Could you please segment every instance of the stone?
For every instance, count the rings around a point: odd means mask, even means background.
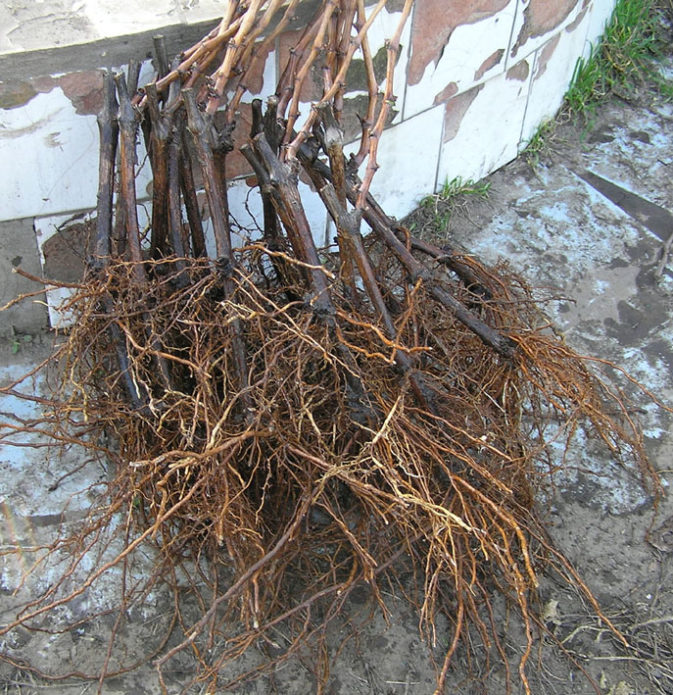
[[[41,276],[41,271],[32,219],[23,219],[7,222],[0,222],[0,293],[0,307],[21,295],[39,290],[41,286],[13,272],[18,266],[34,276]],[[0,337],[12,337],[18,334],[32,334],[45,329],[47,325],[47,313],[44,303],[45,299],[44,294],[38,296],[24,299],[12,307],[0,313]]]

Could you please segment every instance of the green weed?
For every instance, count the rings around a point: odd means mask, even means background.
[[[490,182],[483,181],[475,182],[472,179],[464,180],[460,177],[456,177],[450,181],[445,182],[438,195],[442,200],[447,201],[455,200],[461,196],[475,196],[483,198],[487,197],[491,186]]]
[[[470,179],[462,179],[462,177],[456,177],[450,181],[446,181],[438,193],[425,197],[421,202],[422,207],[437,207],[438,202],[451,203],[456,203],[461,197],[468,196],[487,197],[491,183],[483,181],[475,182]]]
[[[522,153],[529,165],[534,169],[537,167],[542,156],[549,152],[550,148],[549,144],[556,127],[556,120],[550,119],[540,124]]]
[[[464,179],[457,177],[444,183],[440,191],[423,199],[420,204],[421,208],[431,213],[433,218],[429,226],[436,232],[443,232],[448,226],[452,212],[459,206],[465,203],[468,197],[487,198],[491,186],[490,182],[482,181],[476,182],[470,179]]]
[[[22,334],[20,335],[13,331],[11,342],[10,346],[11,354],[15,355],[19,353],[23,344],[26,344],[32,342],[33,338],[30,334]]]
[[[673,98],[673,87],[662,75],[658,68],[657,63],[669,49],[669,44],[665,37],[664,18],[663,12],[657,0],[620,0],[616,6],[599,45],[592,48],[588,58],[580,58],[577,62],[571,84],[565,98],[565,111],[571,115],[589,118],[598,103],[611,93],[626,98],[633,95],[638,87],[648,81],[652,81],[665,98]]]
[[[670,42],[666,36],[666,25],[673,23],[673,0],[619,0],[607,25],[600,44],[591,47],[588,57],[578,59],[559,117],[541,124],[522,153],[531,167],[536,169],[541,159],[549,149],[558,119],[581,118],[587,131],[591,130],[596,107],[606,98],[612,94],[628,99],[636,93],[638,87],[648,82],[654,85],[661,97],[667,100],[673,100],[673,82],[665,78],[659,68],[660,61],[670,52]]]

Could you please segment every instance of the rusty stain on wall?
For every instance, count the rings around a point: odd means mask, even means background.
[[[442,103],[448,99],[452,98],[458,91],[458,86],[456,82],[451,82],[435,96],[434,103],[436,105]]]
[[[80,115],[97,114],[100,110],[102,106],[102,95],[103,79],[101,71],[88,71],[84,72],[78,72],[65,75],[57,79],[57,83]]]
[[[581,23],[586,15],[589,9],[589,0],[584,0],[583,6],[578,15],[573,21],[566,26],[565,31],[569,33],[573,32]]]
[[[19,107],[29,102],[37,93],[33,85],[28,80],[27,82],[14,80],[2,80],[0,83],[0,109],[10,109]]]
[[[32,78],[26,81],[9,80],[0,82],[0,109],[7,109],[17,108],[26,104],[40,93],[48,93],[57,87],[61,88],[66,97],[70,100],[78,115],[96,115],[102,106],[102,88],[103,80],[101,71],[84,71],[71,73],[58,77],[51,77],[47,76]]]

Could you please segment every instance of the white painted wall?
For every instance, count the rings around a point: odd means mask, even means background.
[[[402,218],[424,197],[455,177],[477,180],[516,157],[542,122],[552,117],[561,103],[579,56],[587,56],[591,42],[597,41],[616,0],[580,1],[561,24],[546,34],[532,37],[515,47],[515,42],[524,21],[525,0],[512,0],[499,13],[456,27],[438,61],[428,65],[417,85],[404,83],[410,57],[411,23],[405,30],[395,82],[398,115],[382,138],[378,158],[381,166],[371,188],[389,214]],[[51,228],[64,215],[95,208],[98,160],[98,133],[94,115],[80,115],[60,87],[54,86],[11,108],[0,108],[0,178],[3,194],[0,200],[0,220],[35,219],[38,232]],[[83,1],[91,39],[173,22],[182,23],[216,16],[222,5],[214,0],[157,2],[150,0],[119,13],[118,3],[107,0]],[[318,197],[307,188],[302,192],[318,244],[325,243],[327,218]],[[0,33],[0,55],[33,48],[34,37],[21,39],[22,32],[10,22]],[[373,25],[369,36],[373,53],[386,42],[397,24],[398,14],[383,12]],[[245,184],[240,180],[231,189],[232,214],[239,220],[247,220]],[[276,55],[272,52],[264,73],[264,93],[270,92],[276,80]],[[150,170],[146,164],[137,183],[140,198],[147,194]],[[463,99],[467,105],[457,122],[449,113],[458,102],[452,99]],[[503,57],[494,65],[478,74],[486,59],[499,51]],[[58,39],[44,29],[41,41],[47,46]],[[449,82],[455,83],[454,96],[445,92]],[[25,12],[41,9],[27,2]],[[311,104],[302,104],[301,112],[308,113]],[[49,10],[51,0],[45,0],[43,11]],[[40,246],[46,237],[40,233],[37,239]]]

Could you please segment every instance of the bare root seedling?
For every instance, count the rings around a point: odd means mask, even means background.
[[[456,650],[481,643],[505,658],[492,611],[493,592],[503,592],[523,617],[526,644],[517,674],[528,691],[526,668],[534,638],[531,602],[541,572],[550,564],[583,592],[606,627],[621,638],[568,562],[551,546],[533,508],[536,494],[548,481],[548,441],[569,441],[581,427],[639,470],[645,485],[657,486],[626,398],[596,371],[603,366],[579,356],[548,328],[529,287],[506,267],[488,268],[473,257],[416,239],[378,206],[368,189],[378,164],[377,149],[393,98],[392,81],[401,30],[413,3],[407,0],[388,46],[388,65],[382,93],[375,77],[366,32],[386,2],[366,9],[362,0],[331,0],[320,7],[291,52],[274,97],[252,102],[253,124],[247,142],[233,142],[233,128],[251,70],[293,15],[296,3],[231,0],[219,25],[137,92],[121,73],[105,80],[95,255],[65,308],[77,318],[47,365],[59,374],[39,421],[7,424],[0,431],[5,442],[45,432],[54,444],[82,447],[91,458],[105,461],[109,479],[90,488],[90,515],[47,547],[20,550],[36,564],[58,563],[60,579],[23,603],[0,630],[6,638],[19,629],[65,631],[78,627],[68,608],[113,576],[121,590],[118,603],[86,619],[107,619],[111,636],[86,671],[73,668],[41,676],[103,680],[153,659],[165,692],[171,665],[187,657],[197,664],[182,691],[206,682],[228,689],[293,657],[311,654],[320,693],[329,676],[329,624],[344,611],[353,589],[364,586],[385,613],[384,588],[395,582],[401,568],[413,569],[417,582],[405,595],[418,608],[421,630],[432,643],[439,611],[448,617],[451,635],[436,674],[440,694]],[[239,147],[250,164],[264,211],[262,234],[237,247],[232,239],[227,196],[227,155]],[[364,61],[370,93],[357,155],[344,155],[342,123],[345,77],[356,54]],[[119,638],[150,596],[167,584],[175,594],[142,655],[125,654]],[[339,253],[328,257],[316,247],[298,189],[298,176],[310,180],[335,225]],[[147,144],[153,175],[151,234],[144,236],[138,222],[135,158],[139,131]],[[307,74],[318,67],[324,77],[324,93],[299,127],[298,110]],[[268,658],[245,668],[243,656],[258,646]],[[19,382],[2,391],[31,398]],[[215,259],[206,255],[208,238],[215,242]],[[486,657],[474,646],[476,663]]]

